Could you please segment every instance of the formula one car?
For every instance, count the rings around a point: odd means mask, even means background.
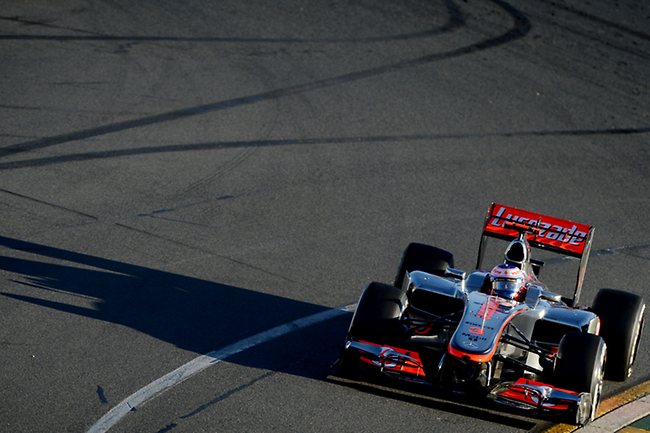
[[[489,208],[484,224],[478,252],[477,269],[469,274],[453,267],[453,254],[437,247],[416,243],[410,244],[405,251],[393,285],[372,282],[362,293],[353,316],[339,363],[345,373],[370,372],[394,379],[451,390],[455,394],[486,396],[490,400],[531,414],[584,425],[595,417],[604,379],[625,380],[631,374],[643,326],[645,303],[641,297],[621,290],[601,289],[590,308],[577,308],[584,278],[594,230],[591,226],[495,203]],[[539,279],[544,262],[531,256],[531,247],[562,255],[561,261],[568,257],[578,259],[577,280],[571,298],[550,291]],[[484,252],[491,237],[509,242],[500,263],[490,271],[483,271]]]

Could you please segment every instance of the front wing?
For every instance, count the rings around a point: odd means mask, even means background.
[[[518,410],[533,411],[539,414],[552,416],[559,415],[565,415],[578,420],[585,419],[585,415],[589,414],[592,398],[591,393],[579,393],[569,390],[558,388],[552,385],[525,378],[520,378],[515,381],[501,382],[489,389],[488,398],[499,404],[507,406]],[[440,384],[439,365],[426,368],[418,351],[383,344],[379,344],[368,341],[351,339],[346,342],[344,349],[344,355],[348,362],[356,362],[359,366],[387,377],[407,382],[434,386]]]

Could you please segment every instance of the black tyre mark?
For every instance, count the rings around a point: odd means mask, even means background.
[[[426,38],[446,33],[464,25],[465,21],[463,15],[457,5],[451,0],[445,0],[445,4],[449,12],[449,18],[446,23],[439,27],[417,32],[393,35],[361,38],[274,38],[216,37],[190,37],[156,36],[129,36],[107,35],[82,29],[54,25],[41,21],[28,20],[20,17],[0,16],[0,20],[10,21],[28,25],[32,25],[65,30],[82,33],[86,35],[48,35],[26,34],[0,34],[0,40],[43,40],[47,41],[114,42],[142,43],[153,42],[175,43],[182,42],[205,43],[254,43],[277,44],[311,44],[316,43],[325,44],[391,42]]]
[[[263,380],[276,374],[277,373],[273,371],[269,371],[231,390],[219,395],[190,412],[184,415],[180,416],[180,419],[187,419],[192,417],[200,413],[214,405],[254,385],[258,382]]]
[[[85,213],[69,208],[52,203],[39,199],[31,197],[4,189],[0,189],[0,192],[10,195],[41,204],[68,212],[81,216],[95,220],[98,220],[98,218],[92,215]]]
[[[99,399],[102,404],[108,404],[108,401],[106,397],[104,389],[101,386],[97,385],[96,393],[97,393]]]
[[[533,136],[534,137],[593,136],[607,136],[645,134],[650,133],[650,127],[632,128],[558,130],[509,131],[490,133],[407,134],[397,135],[327,137],[297,138],[192,143],[134,148],[106,151],[88,152],[66,155],[0,163],[0,170],[7,170],[50,165],[71,162],[77,162],[161,153],[168,153],[217,150],[256,147],[268,147],[306,145],[350,145],[368,143],[403,143],[417,141],[425,141],[503,137],[508,138]],[[232,198],[228,196],[223,198]]]
[[[544,2],[552,6],[596,23],[602,25],[616,29],[620,31],[645,40],[650,41],[650,34],[645,33],[603,18],[598,17],[592,14],[590,14],[569,6],[563,5],[553,0],[541,0]]]
[[[214,172],[194,182],[184,189],[180,194],[184,195],[196,190],[202,188],[216,180],[221,178],[244,163],[248,159],[251,157],[255,150],[256,149],[248,149],[238,154],[224,165]]]
[[[514,22],[512,27],[500,35],[469,45],[441,53],[434,53],[412,59],[323,79],[312,81],[241,97],[171,111],[141,118],[114,123],[10,145],[0,149],[0,157],[2,157],[61,144],[151,125],[163,123],[209,113],[221,111],[243,106],[340,85],[402,70],[408,68],[416,67],[489,49],[512,41],[527,35],[531,28],[531,24],[527,17],[507,3],[501,0],[490,0],[512,17]]]

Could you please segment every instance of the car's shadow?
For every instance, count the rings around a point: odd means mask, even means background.
[[[320,306],[219,283],[38,244],[0,236],[0,246],[9,251],[0,256],[0,269],[21,275],[12,285],[12,292],[4,291],[3,296],[53,309],[126,326],[183,349],[202,354],[281,324],[328,309]],[[93,308],[85,308],[63,302],[64,294],[95,299]],[[11,257],[12,250],[18,253]]]
[[[328,378],[329,381],[354,388],[362,392],[369,392],[387,399],[395,400],[450,413],[479,420],[529,431],[538,424],[523,416],[507,409],[497,408],[484,399],[451,394],[440,390],[434,390],[420,386],[396,384],[392,382],[385,382],[379,378],[369,382],[362,380],[351,380],[344,377],[335,376]]]
[[[4,297],[63,312],[122,325],[197,354],[208,353],[274,327],[327,310],[326,307],[257,292],[247,289],[89,255],[7,237],[0,236],[0,269],[14,274],[9,288],[0,293]],[[327,382],[443,411],[529,430],[535,424],[515,416],[502,415],[467,402],[460,402],[429,390],[405,390],[401,388],[375,387],[369,382],[349,380],[337,375],[335,367],[351,316],[348,312],[257,346],[228,358],[229,362],[274,372],[280,372]],[[86,308],[60,301],[69,295],[95,299],[93,308]],[[198,413],[205,407],[215,404],[218,400],[203,403],[194,412]]]

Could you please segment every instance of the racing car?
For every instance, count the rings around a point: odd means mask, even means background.
[[[578,307],[594,231],[592,226],[492,202],[484,222],[475,270],[469,273],[455,268],[453,255],[444,249],[420,243],[410,243],[404,253],[393,284],[370,283],[361,294],[350,324],[340,361],[341,369],[348,374],[368,372],[392,379],[449,390],[456,394],[481,396],[500,404],[538,416],[561,417],[562,421],[583,425],[594,419],[600,399],[604,379],[623,381],[630,376],[638,348],[644,320],[645,304],[641,296],[617,289],[600,289],[590,308]],[[542,250],[547,254],[577,262],[578,268],[572,295],[566,297],[549,289],[539,278],[545,261],[530,254]],[[498,238],[506,247],[496,266],[486,270],[483,263],[488,242]]]

